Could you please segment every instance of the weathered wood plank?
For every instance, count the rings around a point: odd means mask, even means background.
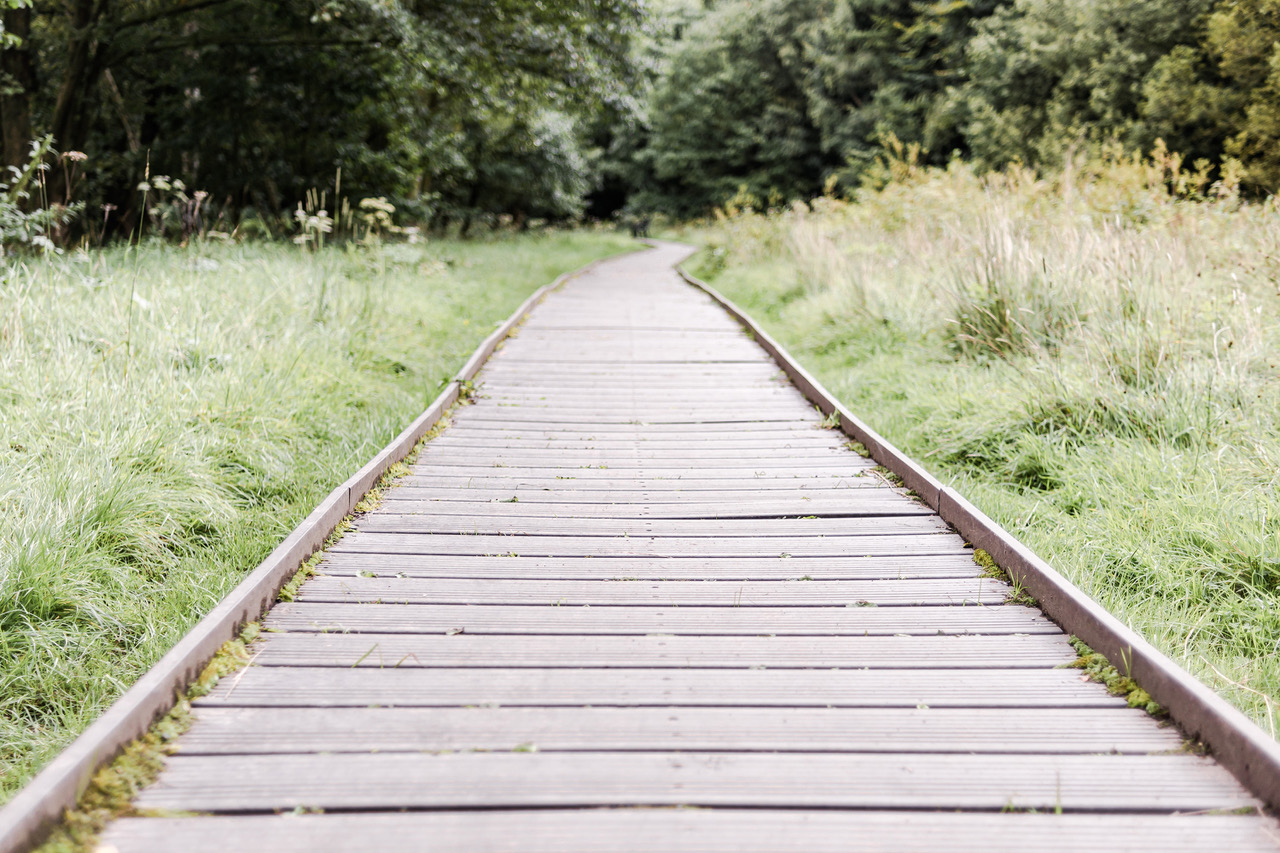
[[[441,751],[445,750],[648,751],[826,752],[837,753],[1145,754],[1180,750],[1182,739],[1175,729],[1161,727],[1145,712],[1132,709],[937,709],[581,708],[345,709],[204,708],[177,747],[180,755],[227,755]]]
[[[318,602],[408,604],[531,604],[564,606],[601,605],[629,606],[646,605],[719,607],[724,608],[822,607],[858,608],[908,606],[999,607],[1013,591],[1007,583],[986,578],[929,580],[761,581],[644,581],[602,574],[598,580],[561,580],[420,578],[315,577],[300,590],[296,600]]]
[[[389,853],[697,853],[849,853],[852,838],[861,853],[1019,853],[1096,853],[1103,850],[1148,850],[1169,853],[1202,853],[1209,850],[1255,853],[1274,851],[1280,832],[1272,820],[1251,816],[1216,816],[982,813],[702,809],[655,809],[651,808],[309,815],[184,818],[131,818],[119,821],[102,837],[103,844],[123,853],[223,853],[227,850],[261,849],[281,853],[350,853],[350,839],[360,839],[365,849]]]
[[[754,469],[709,467],[704,469],[674,468],[662,465],[632,467],[584,466],[577,467],[520,465],[473,466],[419,463],[410,468],[405,485],[446,484],[461,486],[469,484],[491,485],[490,480],[522,482],[530,486],[541,485],[607,486],[611,488],[648,488],[651,483],[664,483],[671,488],[696,488],[700,486],[748,491],[788,485],[793,488],[803,485],[839,488],[841,483],[861,477],[867,480],[876,479],[867,467],[843,463],[839,466],[798,469],[782,469],[760,466]]]
[[[549,636],[350,634],[265,634],[254,652],[260,666],[293,666],[402,668],[450,666],[471,667],[552,667],[629,668],[676,667],[715,668],[773,668],[984,669],[996,662],[1003,668],[1038,668],[1059,666],[1076,659],[1076,653],[1062,636],[985,636],[971,635],[892,637],[697,637],[664,635],[634,636]]]
[[[208,756],[172,756],[159,780],[136,798],[138,808],[195,811],[263,812],[296,808],[357,809],[658,805],[952,809],[1011,809],[1173,812],[1258,806],[1227,772],[1208,759],[1188,755],[1156,756],[833,754],[629,753],[624,762],[612,753],[506,753],[242,756],[231,762]]]
[[[485,465],[447,464],[438,462],[420,462],[410,467],[409,478],[450,476],[456,481],[486,477],[603,482],[614,481],[628,488],[643,488],[649,481],[696,484],[708,481],[723,483],[722,488],[752,490],[755,483],[784,482],[796,487],[809,483],[816,485],[833,485],[842,480],[860,480],[882,485],[887,482],[859,457],[849,454],[837,464],[792,468],[775,464],[693,467],[672,466],[669,462],[656,461],[642,466],[633,465],[610,470],[599,463],[574,466],[492,463]]]
[[[822,448],[834,451],[845,449],[845,442],[825,430],[807,430],[771,435],[761,438],[742,438],[731,435],[691,435],[683,437],[658,436],[652,437],[641,435],[618,437],[617,433],[592,434],[588,430],[581,433],[536,433],[491,435],[462,432],[451,435],[447,432],[429,443],[428,448],[433,450],[447,448],[451,450],[482,448],[506,449],[527,448],[576,450],[585,448],[606,449],[682,449],[693,452],[709,448],[771,451],[781,449],[806,448]]]
[[[615,467],[668,467],[729,468],[763,464],[776,468],[781,462],[798,470],[837,466],[853,460],[861,463],[864,459],[845,450],[819,447],[746,450],[738,448],[722,449],[711,447],[693,449],[689,447],[609,449],[588,447],[574,448],[519,448],[505,449],[469,448],[463,453],[454,453],[448,448],[431,448],[429,444],[415,464],[420,465],[465,463],[469,467],[494,466],[498,464],[535,467],[539,466],[576,467],[605,464]]]
[[[626,435],[677,438],[686,436],[716,437],[734,435],[741,437],[770,437],[793,434],[799,431],[820,430],[819,422],[814,415],[799,419],[757,421],[739,419],[728,423],[661,424],[648,422],[642,417],[628,422],[538,425],[490,418],[488,408],[471,405],[454,411],[451,416],[455,427],[475,436],[497,436],[517,434],[539,435],[546,434],[573,435]]]
[[[751,539],[726,539],[678,537],[640,537],[621,538],[599,537],[470,535],[456,534],[402,534],[353,531],[329,550],[333,553],[441,554],[504,555],[555,557],[649,557],[662,558],[682,556],[770,557],[789,556],[904,556],[966,553],[962,538],[950,533],[814,537],[762,537]]]
[[[832,497],[851,490],[870,489],[885,493],[887,484],[881,477],[861,472],[855,476],[832,477],[820,474],[809,476],[692,477],[621,477],[615,472],[613,478],[596,476],[578,478],[578,471],[560,476],[547,471],[530,476],[499,469],[478,469],[473,473],[422,475],[409,474],[397,482],[401,488],[448,490],[463,494],[468,488],[481,491],[576,492],[596,491],[633,499],[647,492],[657,501],[683,498],[748,496],[768,492],[787,492],[789,497],[801,496]],[[601,500],[611,499],[602,495]]]
[[[333,668],[249,666],[232,678],[223,679],[210,694],[195,701],[196,706],[439,707],[494,705],[506,707],[612,706],[625,707],[718,707],[722,706],[912,708],[1124,708],[1126,703],[1095,684],[1082,680],[1078,669],[1000,669],[1001,659],[991,658],[984,669],[963,670],[857,669],[708,669],[690,665],[679,669],[525,668]]]
[[[793,425],[799,418],[796,412],[753,412],[745,414],[709,414],[690,410],[678,411],[650,411],[633,415],[604,415],[587,411],[581,412],[559,412],[533,409],[519,410],[500,406],[478,407],[469,409],[468,424],[485,421],[509,427],[516,424],[532,425],[543,430],[550,425],[566,425],[580,429],[587,427],[594,429],[606,427],[667,426],[686,428],[700,425],[722,429],[738,425],[754,424],[775,427],[780,424]]]
[[[544,517],[537,518],[447,515],[401,512],[399,504],[356,519],[355,529],[371,533],[500,535],[517,536],[680,537],[730,539],[773,537],[789,538],[932,534],[949,532],[950,528],[933,513],[880,513],[873,516],[809,517],[783,519],[691,519]],[[900,505],[905,508],[914,506],[910,500],[902,497]]]
[[[278,603],[264,621],[266,630],[295,632],[443,634],[460,631],[472,634],[606,634],[763,635],[932,636],[950,634],[1060,634],[1060,629],[1033,609],[1020,606],[906,608],[902,607],[758,608],[645,607],[493,605],[453,605],[339,604],[311,602],[309,591],[302,601]]]
[[[969,554],[920,555],[912,557],[730,558],[679,557],[668,559],[567,557],[555,558],[458,555],[395,555],[330,552],[319,565],[320,573],[337,576],[438,577],[589,579],[604,577],[632,577],[643,580],[798,580],[804,576],[819,580],[864,579],[973,578],[979,571]]]
[[[455,500],[438,491],[432,500],[416,500],[393,489],[384,494],[382,507],[389,514],[409,514],[439,516],[459,516],[470,519],[519,519],[529,524],[535,519],[662,519],[666,520],[719,519],[789,519],[793,522],[807,517],[844,518],[885,516],[934,515],[928,507],[897,495],[858,490],[856,498],[841,497],[834,501],[809,498],[805,496],[773,497],[767,495],[735,500],[701,501],[685,497],[681,503],[657,503],[643,500],[602,502],[560,502],[549,500],[554,495],[534,493],[529,499],[508,493],[485,500]]]

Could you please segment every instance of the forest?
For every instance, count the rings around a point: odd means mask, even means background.
[[[963,160],[989,171],[1014,163],[1052,172],[1072,152],[1114,149],[1146,153],[1160,141],[1210,181],[1226,170],[1241,177],[1245,191],[1261,197],[1280,185],[1280,8],[1271,0],[811,0],[468,0],[447,4],[399,0],[127,0],[1,0],[0,109],[4,165],[21,170],[35,156],[51,165],[37,194],[50,206],[84,205],[76,226],[49,228],[62,240],[124,235],[143,224],[181,238],[195,228],[283,235],[297,227],[293,213],[310,192],[340,216],[343,200],[384,199],[398,225],[467,230],[475,222],[576,221],[645,212],[697,217],[738,196],[772,207],[876,181],[875,161],[893,145],[910,146],[927,165]],[[20,172],[6,177],[9,217],[38,205]],[[0,226],[12,245],[45,228],[35,219]]]

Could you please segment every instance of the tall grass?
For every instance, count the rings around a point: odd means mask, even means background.
[[[425,407],[483,337],[534,288],[595,257],[623,250],[626,243],[613,236],[579,233],[491,241],[312,252],[278,246],[115,249],[48,259],[6,259],[0,270],[0,775],[5,799],[127,687],[276,544],[333,487],[366,461]]]
[[[700,263],[719,288],[762,318],[846,402],[946,481],[950,481],[1083,588],[1274,733],[1280,720],[1280,499],[1276,491],[1280,458],[1280,205],[1240,203],[1231,182],[1212,186],[1181,171],[1176,159],[1159,150],[1150,158],[1072,164],[1068,172],[1045,180],[1019,168],[981,178],[963,165],[934,171],[894,162],[883,188],[862,190],[854,204],[832,198],[770,214],[734,211],[695,234],[711,248]]]

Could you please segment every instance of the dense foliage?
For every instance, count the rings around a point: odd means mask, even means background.
[[[467,229],[474,220],[603,217],[621,208],[695,216],[723,204],[771,205],[883,180],[881,157],[900,146],[932,166],[960,157],[988,170],[1019,162],[1045,171],[1063,167],[1072,151],[1175,151],[1210,184],[1226,171],[1260,196],[1280,187],[1280,0],[546,0],[468,0],[434,4],[418,0],[0,0],[0,120],[5,164],[20,165],[33,140],[51,133],[59,150],[87,153],[81,179],[69,168],[51,168],[42,191],[48,202],[89,201],[87,226],[135,225],[145,202],[135,189],[151,170],[209,194],[198,205],[201,225],[237,221],[247,212],[281,225],[309,190],[331,210],[343,198],[385,197],[416,222]]]
[[[1114,147],[1147,153],[1161,140],[1189,163],[1206,159],[1202,173],[1211,178],[1229,157],[1242,163],[1246,188],[1261,195],[1280,187],[1280,7],[1278,0],[720,0],[667,44],[664,66],[648,101],[646,137],[636,157],[642,173],[634,185],[643,203],[683,215],[736,199],[760,203],[812,197],[832,178],[849,189],[878,174],[878,157],[899,143],[915,148],[922,163],[944,164],[957,155],[990,170],[1015,162],[1053,170],[1074,150]]]
[[[350,197],[391,196],[419,217],[468,220],[479,214],[568,218],[579,214],[592,184],[582,118],[613,109],[632,87],[635,70],[631,44],[641,20],[641,0],[452,0],[446,4],[413,0],[131,0],[2,0],[4,41],[0,59],[0,107],[4,165],[23,164],[32,137],[51,133],[59,150],[86,152],[85,184],[76,187],[56,168],[49,173],[48,200],[54,203],[76,196],[118,208],[113,219],[130,226],[139,216],[142,201],[135,189],[148,175],[167,175],[208,194],[203,216],[255,207],[266,217],[291,210],[309,189]]]

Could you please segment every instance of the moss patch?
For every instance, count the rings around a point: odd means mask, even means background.
[[[980,577],[997,580],[1010,585],[1012,589],[1006,598],[1006,603],[1034,607],[1038,606],[1038,602],[1022,588],[1020,583],[1016,580],[1011,578],[994,560],[989,553],[982,549],[975,549],[973,556],[974,562],[981,568]]]
[[[108,823],[119,818],[143,814],[133,807],[133,800],[140,791],[155,781],[164,767],[164,757],[174,753],[176,739],[191,726],[191,701],[210,692],[220,679],[243,668],[252,658],[248,647],[259,635],[259,623],[250,623],[244,627],[239,636],[226,642],[170,712],[153,724],[144,736],[127,745],[117,758],[97,772],[80,798],[76,808],[65,812],[61,823],[38,849],[36,853],[87,853],[96,849],[98,836]]]
[[[1096,652],[1077,637],[1073,636],[1068,639],[1078,654],[1078,659],[1064,666],[1083,670],[1091,680],[1104,684],[1110,693],[1126,699],[1130,707],[1140,708],[1153,716],[1164,718],[1167,714],[1164,708],[1157,703],[1131,678],[1123,675],[1101,654]]]

